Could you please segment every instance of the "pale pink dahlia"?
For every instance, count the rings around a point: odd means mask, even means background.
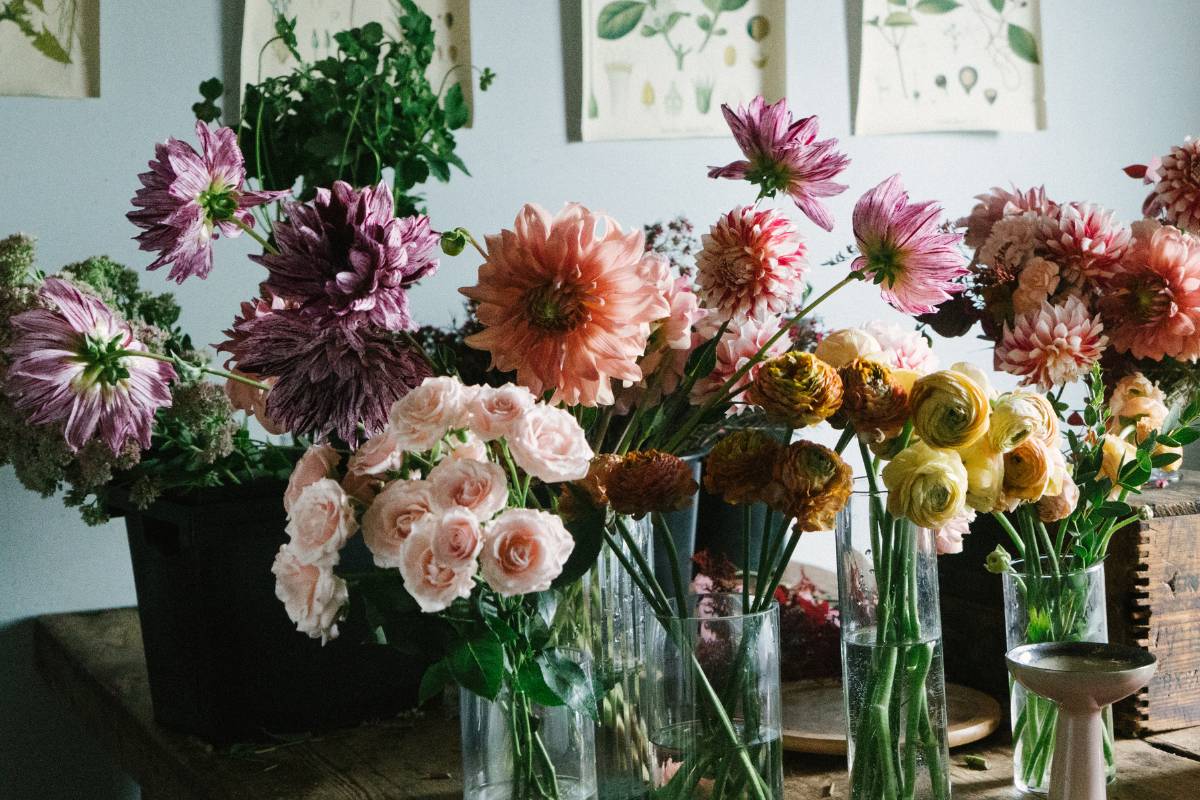
[[[3,385],[17,409],[28,413],[29,424],[63,424],[66,443],[75,452],[97,434],[115,455],[132,439],[143,448],[150,447],[155,411],[171,404],[169,384],[177,375],[169,363],[135,355],[148,349],[133,337],[131,328],[98,299],[85,294],[63,280],[48,277],[39,291],[40,306],[12,317],[13,341],[7,352],[12,360]]]
[[[1072,202],[1059,207],[1058,213],[1045,218],[1042,227],[1046,248],[1062,263],[1086,276],[1100,278],[1110,275],[1114,265],[1122,258],[1132,241],[1129,227],[1119,222],[1112,211],[1093,204]]]
[[[722,111],[731,130],[746,159],[732,162],[722,167],[710,167],[707,177],[746,180],[760,187],[760,197],[774,196],[781,191],[788,195],[809,219],[827,231],[833,229],[834,219],[819,198],[832,197],[844,191],[847,187],[832,180],[850,164],[850,159],[836,149],[837,139],[816,140],[819,130],[819,120],[815,115],[794,122],[785,98],[769,106],[761,95],[735,112],[727,104],[722,104]]]
[[[958,247],[961,237],[958,233],[944,233],[938,226],[942,211],[937,202],[910,203],[898,175],[894,175],[861,197],[853,211],[853,229],[860,254],[852,264],[852,269],[863,273],[881,286],[882,298],[900,311],[914,315],[932,312],[938,305],[964,288],[957,280],[968,272],[966,260]]]
[[[957,220],[956,226],[965,227],[964,242],[968,247],[975,249],[982,247],[991,234],[992,226],[1003,217],[1021,214],[1032,211],[1039,215],[1049,215],[1057,208],[1057,204],[1047,198],[1044,187],[1037,187],[1023,191],[1014,186],[1011,192],[1000,187],[994,187],[987,193],[981,194],[976,197],[978,201],[968,216]]]
[[[1150,217],[1161,217],[1165,222],[1200,235],[1200,140],[1187,137],[1182,145],[1174,146],[1166,156],[1154,159],[1149,165],[1136,165],[1126,168],[1126,172],[1133,177],[1141,178],[1153,187],[1143,206],[1143,212]]]
[[[434,272],[439,264],[436,255],[439,239],[424,216],[396,219],[391,190],[383,183],[358,190],[339,180],[330,189],[320,188],[312,202],[288,204],[287,217],[273,228],[279,252],[252,257],[270,271],[265,285],[272,293],[296,303],[310,312],[344,318],[364,319],[392,331],[414,329],[406,292],[416,281]]]
[[[753,359],[756,355],[782,328],[782,319],[773,316],[762,319],[751,317],[732,322],[716,347],[716,362],[712,371],[694,385],[690,400],[698,406],[713,397],[729,379]],[[727,391],[740,392],[750,385],[764,361],[788,351],[791,342],[787,336],[780,336],[763,355],[760,361],[736,381]],[[714,320],[705,320],[706,338],[712,338],[720,324]],[[738,412],[742,407],[735,405],[728,410],[731,415]]]
[[[696,259],[699,294],[706,307],[713,309],[724,319],[742,315],[761,316],[784,313],[802,298],[806,270],[805,247],[798,231],[787,217],[773,210],[743,206],[734,209],[721,217],[702,238],[703,246]]]
[[[1131,353],[1136,357],[1157,360],[1167,357],[1189,362],[1200,359],[1200,239],[1170,226],[1163,226],[1151,219],[1134,223],[1134,243],[1128,254],[1118,265],[1101,298],[1101,309],[1109,323],[1114,346],[1118,351]]]
[[[925,336],[917,331],[898,324],[874,320],[862,328],[874,338],[882,350],[882,359],[890,366],[898,369],[911,370],[921,375],[929,374],[937,369],[939,360]]]
[[[658,286],[644,282],[644,240],[641,231],[625,233],[612,219],[571,203],[556,215],[530,203],[521,210],[512,229],[487,237],[488,256],[478,273],[478,284],[459,291],[478,303],[476,315],[484,330],[465,339],[470,346],[490,352],[494,369],[516,372],[518,382],[538,395],[552,390],[552,402],[589,406],[613,404],[612,380],[638,382],[643,376],[637,360],[645,350],[652,323],[670,314],[666,300]]]
[[[233,238],[241,234],[241,225],[253,227],[254,221],[249,209],[288,194],[280,191],[250,191],[244,188],[245,173],[243,156],[237,144],[236,132],[226,126],[211,131],[203,121],[196,121],[196,132],[201,144],[200,154],[189,144],[173,138],[156,145],[155,159],[149,163],[150,170],[138,176],[142,184],[131,201],[137,209],[128,213],[126,218],[145,231],[136,237],[141,249],[160,254],[147,268],[153,270],[170,263],[169,278],[180,283],[190,276],[206,277],[212,268],[212,240],[223,234]]]
[[[1099,316],[1092,317],[1084,303],[1077,296],[1069,295],[1061,306],[1044,302],[1038,312],[1017,317],[1011,327],[1006,325],[1001,339],[994,351],[994,368],[1022,377],[1022,385],[1035,385],[1046,392],[1053,387],[1073,382],[1084,376],[1099,359],[1107,343]]]

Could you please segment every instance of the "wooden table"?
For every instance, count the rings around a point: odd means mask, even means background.
[[[192,737],[165,730],[153,721],[136,610],[115,610],[46,616],[38,620],[35,636],[36,661],[43,677],[82,718],[87,728],[110,750],[115,761],[142,785],[145,797],[161,800],[447,800],[461,797],[457,723],[439,718],[397,720],[263,745],[243,745],[217,750]],[[1108,794],[1111,800],[1193,800],[1200,783],[1200,728],[1141,740],[1121,740],[1117,747],[1119,778]],[[955,800],[1012,799],[1010,751],[1003,735],[952,754]],[[786,797],[801,800],[846,796],[843,760],[786,754]],[[965,752],[983,756],[991,767],[984,772],[962,767]]]

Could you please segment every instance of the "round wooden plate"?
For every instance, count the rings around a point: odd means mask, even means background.
[[[833,680],[785,683],[782,688],[783,722],[783,746],[785,750],[824,755],[844,755],[846,751],[846,731],[841,682]],[[948,745],[953,748],[983,739],[997,729],[1002,719],[1001,707],[995,699],[979,691],[954,684],[946,684],[949,720]]]

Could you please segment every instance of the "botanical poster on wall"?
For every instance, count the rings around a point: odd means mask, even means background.
[[[307,63],[338,54],[335,33],[373,21],[382,24],[387,32],[401,39],[398,20],[403,13],[398,0],[246,0],[241,53],[241,84],[288,73],[295,66],[294,59],[281,41],[274,41],[276,17],[281,14],[290,20],[296,19],[297,50]],[[435,53],[426,74],[435,90],[455,82],[460,83],[467,105],[471,108],[472,84],[468,71],[471,58],[470,48],[469,0],[416,0],[416,5],[431,17],[435,38]]]
[[[73,98],[98,97],[100,93],[99,34],[99,0],[0,0],[0,95],[17,95]]]
[[[861,55],[855,130],[856,134],[978,130],[1036,130],[1046,127],[1039,0],[863,0]]]
[[[744,104],[760,93],[773,102],[784,94],[786,81],[784,0],[583,0],[582,139],[587,140],[727,136],[728,129],[720,110],[721,103]]]

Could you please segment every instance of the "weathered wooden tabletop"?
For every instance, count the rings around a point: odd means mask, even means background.
[[[217,750],[196,739],[160,728],[153,720],[137,615],[134,609],[42,616],[36,628],[36,656],[43,678],[75,709],[91,732],[110,750],[115,761],[139,781],[146,797],[156,800],[447,800],[461,796],[457,725],[446,719],[401,720],[346,729],[275,745],[247,745]],[[1121,740],[1117,748],[1119,778],[1109,793],[1110,800],[1192,800],[1200,794],[1200,728],[1138,740]],[[1019,796],[1012,790],[1009,750],[1003,735],[952,753],[955,800],[989,800]],[[844,760],[786,754],[786,798],[800,800],[845,796]],[[966,752],[985,757],[990,769],[973,771],[961,766]]]

